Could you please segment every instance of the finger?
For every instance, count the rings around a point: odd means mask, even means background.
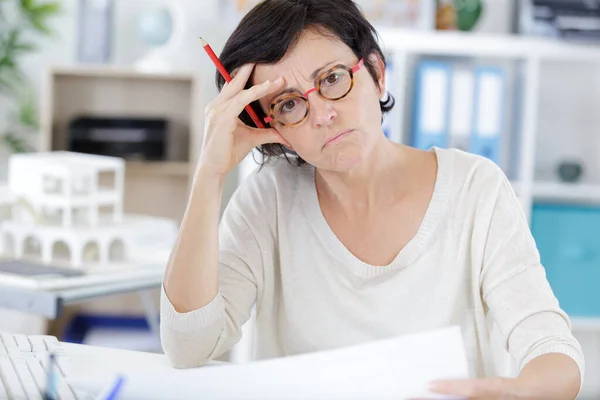
[[[232,80],[223,87],[219,96],[224,102],[229,100],[238,93],[243,90],[246,84],[248,79],[252,72],[255,65],[254,63],[250,63],[244,65],[232,73]]]
[[[245,106],[269,94],[281,89],[284,83],[284,79],[280,77],[273,81],[268,80],[260,84],[239,92],[231,101],[232,110],[238,114],[241,113]]]
[[[441,394],[454,395],[465,396],[471,398],[475,396],[475,391],[474,384],[472,380],[446,380],[440,381],[432,382],[429,387],[431,391],[437,393]]]
[[[461,396],[469,398],[483,398],[496,396],[502,394],[502,386],[500,381],[496,379],[491,379],[469,379],[449,380],[435,381],[430,384],[430,391],[442,394]]]

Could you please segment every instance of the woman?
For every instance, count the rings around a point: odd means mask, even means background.
[[[570,332],[570,322],[552,294],[527,224],[504,174],[495,164],[481,157],[450,149],[419,150],[388,141],[381,130],[382,113],[392,108],[393,98],[385,94],[385,59],[375,39],[375,32],[351,0],[265,0],[248,13],[228,40],[220,56],[225,67],[236,75],[227,86],[219,76],[220,93],[206,108],[205,139],[180,233],[164,278],[161,327],[163,347],[174,367],[196,367],[234,347],[255,304],[257,310],[256,357],[270,358],[315,351],[452,325],[461,325],[473,379],[438,382],[431,390],[476,398],[513,398],[574,399],[580,388],[585,362],[579,345]],[[227,205],[219,230],[220,205],[225,175],[257,145],[270,161],[244,181]],[[495,378],[486,318],[494,320],[519,368],[518,378]],[[249,103],[269,126],[265,129],[250,128],[251,121],[242,110]]]

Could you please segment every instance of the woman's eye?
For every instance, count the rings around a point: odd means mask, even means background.
[[[296,105],[296,101],[294,100],[287,100],[289,101],[285,101],[281,106],[281,111],[284,112],[289,112],[293,110]]]
[[[339,75],[336,73],[332,73],[325,78],[325,83],[329,85],[332,85],[338,82],[339,79]]]

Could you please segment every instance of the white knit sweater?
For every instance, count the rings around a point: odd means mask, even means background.
[[[571,333],[569,319],[559,306],[546,279],[537,249],[517,199],[501,169],[487,159],[456,150],[434,149],[438,160],[438,173],[432,199],[418,233],[388,266],[372,266],[356,258],[335,236],[322,214],[318,203],[312,166],[295,167],[282,160],[255,173],[245,180],[229,202],[220,225],[220,293],[206,307],[187,313],[177,313],[163,291],[161,302],[161,332],[164,351],[176,367],[197,366],[226,352],[240,339],[241,329],[256,303],[255,358],[262,359],[322,350],[452,325],[461,325],[472,377],[496,375],[490,343],[490,325],[495,323],[505,345],[519,369],[534,357],[551,352],[565,353],[576,361],[583,377],[584,361],[580,346]]]

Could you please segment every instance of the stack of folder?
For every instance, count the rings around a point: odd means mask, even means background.
[[[505,72],[500,66],[484,66],[425,59],[417,62],[414,97],[412,136],[412,145],[417,148],[428,150],[432,147],[449,148],[457,148],[486,157],[500,165],[501,158],[502,133],[504,120]]]

